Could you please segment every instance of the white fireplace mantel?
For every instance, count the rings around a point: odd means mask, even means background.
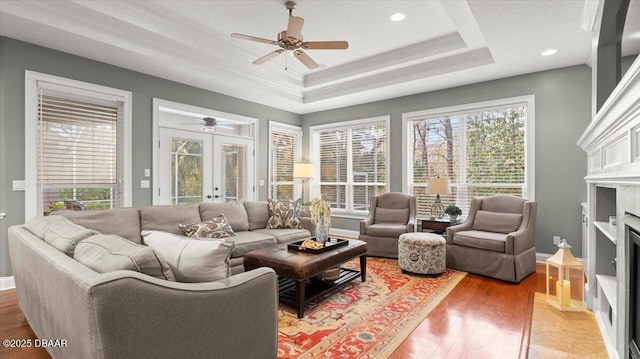
[[[588,182],[610,181],[621,183],[640,184],[640,56],[634,62],[584,132],[577,143],[588,155],[588,173],[585,179]]]
[[[621,80],[589,125],[577,143],[587,154],[587,174],[584,180],[588,183],[587,269],[588,280],[587,293],[587,302],[592,303],[594,312],[610,357],[629,359],[629,312],[629,288],[627,288],[629,273],[625,235],[625,227],[629,212],[640,217],[640,57],[638,57]],[[608,223],[608,216],[617,216],[617,225],[613,226]]]

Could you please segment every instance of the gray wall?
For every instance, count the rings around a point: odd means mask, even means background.
[[[391,191],[402,191],[402,113],[435,108],[527,95],[535,95],[535,193],[538,204],[538,221],[536,231],[536,251],[543,253],[555,253],[552,237],[558,235],[566,239],[574,248],[573,252],[578,256],[581,252],[581,214],[580,203],[586,201],[586,185],[583,178],[586,174],[586,154],[575,144],[590,121],[591,111],[591,69],[584,65],[530,74],[371,103],[338,109],[303,115],[303,128],[307,134],[309,126],[386,115],[391,115],[390,142],[391,172],[389,187]],[[359,219],[335,218],[332,222],[332,226],[354,230],[359,229]],[[309,136],[304,136],[307,143]]]
[[[402,167],[401,114],[406,112],[532,94],[536,95],[536,199],[539,203],[536,246],[538,252],[553,253],[552,235],[561,235],[574,246],[574,253],[581,252],[580,215],[580,203],[586,199],[586,187],[583,178],[586,173],[586,156],[575,144],[590,120],[590,69],[584,65],[526,75],[311,114],[300,115],[162,79],[0,36],[0,212],[8,212],[7,220],[0,220],[0,277],[12,275],[7,248],[7,226],[24,222],[24,192],[12,192],[12,180],[24,180],[24,70],[30,70],[130,91],[133,93],[133,206],[140,207],[152,204],[151,190],[136,188],[142,179],[142,168],[152,168],[152,98],[156,97],[177,102],[253,117],[260,118],[258,140],[258,148],[266,148],[268,141],[268,120],[303,126],[306,134],[309,126],[383,115],[391,115],[391,168],[390,191],[402,191]],[[258,178],[267,181],[268,160],[266,151],[256,151],[258,156]],[[358,230],[358,220],[335,218],[332,223],[334,227]],[[258,198],[265,199],[268,191],[266,187],[259,187]]]
[[[300,115],[147,75],[4,37],[0,37],[0,212],[8,213],[7,220],[0,220],[0,276],[10,276],[12,272],[10,267],[7,245],[7,226],[24,223],[24,192],[12,192],[12,180],[24,180],[24,150],[25,146],[24,125],[24,72],[29,70],[129,91],[133,92],[133,167],[132,171],[133,189],[133,207],[149,206],[152,201],[151,189],[140,189],[139,183],[143,179],[143,168],[152,168],[152,101],[153,97],[251,117],[259,118],[258,148],[266,148],[268,141],[268,121],[272,120],[300,126]],[[268,151],[256,151],[258,168],[258,178],[267,181]],[[258,199],[267,199],[267,185],[258,188]]]

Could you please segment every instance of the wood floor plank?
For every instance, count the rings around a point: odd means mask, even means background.
[[[390,357],[397,359],[492,358],[525,358],[528,347],[528,339],[533,305],[530,301],[533,292],[545,292],[545,265],[538,264],[536,273],[526,278],[519,284],[508,283],[472,274],[467,275],[394,352]],[[18,306],[15,290],[0,291],[0,339],[10,338],[35,339],[35,335],[29,326]],[[41,348],[11,349],[0,347],[0,358],[49,358],[48,352]]]

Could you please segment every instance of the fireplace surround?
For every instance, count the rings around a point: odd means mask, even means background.
[[[640,359],[633,345],[638,345],[638,263],[638,247],[628,238],[635,238],[633,233],[640,231],[640,97],[640,56],[634,62],[595,116],[577,143],[587,153],[587,217],[586,237],[587,247],[587,283],[585,287],[587,303],[594,313],[610,358]],[[616,224],[609,220],[614,216]]]

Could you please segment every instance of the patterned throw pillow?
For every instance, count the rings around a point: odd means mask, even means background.
[[[236,236],[229,222],[224,214],[221,214],[209,220],[198,223],[188,224],[179,224],[180,229],[184,232],[187,237],[212,238],[220,238],[232,236]]]
[[[281,201],[269,199],[269,207],[270,217],[267,223],[267,229],[272,229],[293,228],[298,229],[303,228],[299,218],[301,204],[301,200],[299,199],[295,201]]]

